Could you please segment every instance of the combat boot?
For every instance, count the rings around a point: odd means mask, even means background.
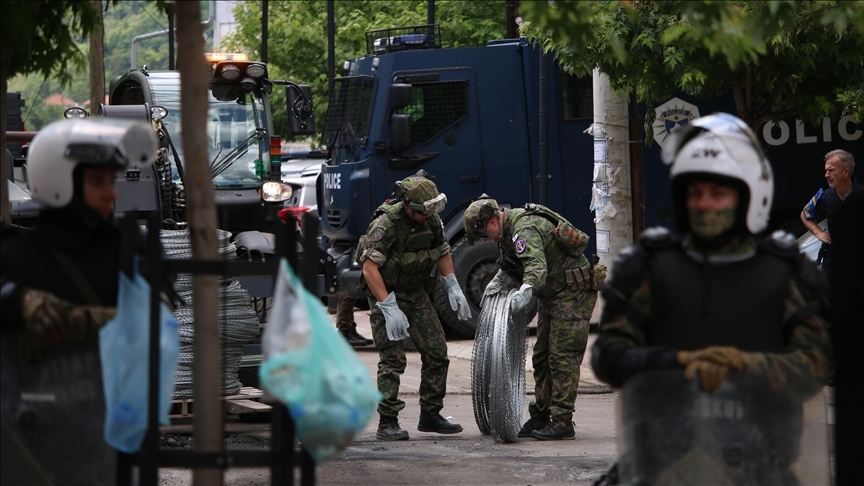
[[[542,429],[531,432],[532,437],[539,440],[571,440],[575,438],[575,434],[573,422],[567,422],[559,420],[556,420],[549,423]]]
[[[518,437],[523,438],[532,437],[532,432],[536,430],[540,430],[547,426],[550,422],[550,418],[535,418],[533,417],[526,421],[522,428],[518,433]]]
[[[441,413],[436,412],[431,414],[421,414],[418,425],[418,430],[424,432],[433,432],[441,434],[453,434],[461,432],[463,430],[460,424],[450,422],[439,414]]]
[[[410,437],[407,431],[400,428],[397,417],[386,417],[382,416],[380,420],[376,436],[377,439],[387,441],[406,440]]]
[[[369,345],[373,343],[372,339],[365,338],[356,331],[356,328],[353,328],[349,331],[340,331],[341,333],[352,347],[359,347]]]

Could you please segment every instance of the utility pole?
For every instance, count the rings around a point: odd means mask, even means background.
[[[592,202],[591,206],[595,213],[596,241],[597,253],[601,261],[611,273],[615,257],[633,243],[633,230],[630,161],[628,106],[627,99],[612,92],[608,77],[595,68],[593,75],[593,100],[594,122],[587,132],[594,136],[594,170]]]
[[[100,106],[104,101],[105,96],[104,79],[104,66],[103,25],[102,0],[93,0],[94,7],[97,17],[95,26],[90,35],[89,43],[90,51],[89,61],[90,75],[90,113],[96,115]]]

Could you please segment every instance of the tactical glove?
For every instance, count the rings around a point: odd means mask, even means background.
[[[464,321],[472,317],[472,315],[467,300],[464,295],[454,274],[452,274],[442,277],[447,287],[447,292],[450,305],[453,311],[457,311],[458,319]]]
[[[503,270],[499,269],[495,276],[490,281],[487,285],[484,291],[483,297],[481,299],[481,308],[482,308],[487,297],[491,297],[497,294],[502,288],[506,278],[507,278],[507,274]]]
[[[408,330],[409,325],[406,316],[398,306],[394,292],[390,292],[388,296],[384,301],[375,303],[382,311],[384,315],[386,328],[388,337],[391,341],[399,341],[409,337]]]
[[[90,306],[74,305],[47,292],[28,288],[23,290],[20,303],[25,326],[19,334],[18,345],[19,355],[28,362],[35,364],[42,360],[48,349],[55,343],[66,340],[86,341],[97,339],[99,330],[116,315],[116,307]]]
[[[700,389],[709,393],[716,391],[722,384],[726,375],[730,369],[736,372],[742,371],[745,367],[744,354],[738,348],[715,346],[692,352],[682,351],[678,353],[678,361],[685,366],[684,376],[689,380],[698,374]]]
[[[510,303],[510,309],[512,313],[519,312],[523,310],[527,306],[531,299],[533,292],[533,287],[528,284],[522,284],[522,286],[512,295]]]

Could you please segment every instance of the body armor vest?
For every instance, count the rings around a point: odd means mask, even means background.
[[[679,247],[654,253],[649,261],[656,296],[654,304],[659,311],[655,322],[648,323],[646,333],[648,345],[667,346],[686,350],[699,349],[709,346],[734,346],[744,351],[779,352],[784,348],[783,323],[784,302],[794,275],[794,269],[790,262],[760,251],[753,257],[742,261],[726,264],[699,263],[688,257]]]
[[[386,215],[394,224],[397,238],[391,248],[386,261],[379,269],[381,276],[389,290],[401,292],[422,290],[430,278],[430,274],[437,261],[441,256],[441,252],[435,244],[435,225],[440,226],[439,218],[435,216],[431,217],[421,224],[406,219],[402,210],[402,203],[396,204],[385,203],[378,207],[372,215],[372,221],[382,215]],[[361,255],[365,245],[365,235],[361,240],[357,255]]]

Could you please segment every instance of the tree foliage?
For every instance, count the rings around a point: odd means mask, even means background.
[[[652,1],[556,2],[551,6],[544,2],[522,2],[523,15],[528,22],[525,31],[549,51],[553,51],[568,71],[582,76],[596,67],[609,76],[613,89],[623,93],[635,93],[638,100],[652,106],[668,98],[677,90],[703,98],[733,93],[739,116],[756,128],[766,122],[794,116],[816,122],[825,116],[851,115],[857,123],[864,119],[864,35],[864,2],[805,1],[746,1],[724,2],[698,1]]]
[[[328,84],[327,1],[299,0],[288,2],[269,2],[268,45],[268,67],[271,79],[285,79],[312,86],[318,134],[322,132],[328,103]],[[335,2],[335,53],[336,75],[342,75],[341,67],[344,60],[366,54],[365,31],[402,26],[424,25],[427,21],[427,0],[404,0],[386,1],[361,0],[346,2]],[[504,0],[475,2],[438,0],[436,4],[436,20],[441,26],[444,47],[458,47],[484,45],[490,40],[504,38],[506,33]],[[261,59],[261,2],[256,0],[241,2],[235,10],[236,30],[226,41],[229,49],[247,53],[251,59]],[[283,90],[274,90],[273,105],[277,129],[281,128],[278,121],[287,119]],[[283,136],[288,136],[287,123],[283,123]]]
[[[168,22],[162,2],[137,0],[112,3],[105,2],[104,19],[104,68],[106,90],[111,79],[128,71],[131,67],[131,47],[133,39],[139,35],[167,30]],[[88,65],[71,63],[67,70],[46,77],[41,71],[10,77],[9,92],[21,92],[26,104],[23,115],[28,129],[37,131],[49,123],[62,118],[64,107],[44,104],[45,99],[54,94],[60,94],[83,105],[89,97],[88,76]],[[137,70],[146,65],[149,70],[167,70],[169,66],[168,36],[164,35],[139,41],[137,45]],[[73,43],[84,57],[89,56],[88,39],[81,33],[72,36]],[[202,16],[207,18],[208,2],[201,2]],[[207,42],[212,47],[212,39]]]

